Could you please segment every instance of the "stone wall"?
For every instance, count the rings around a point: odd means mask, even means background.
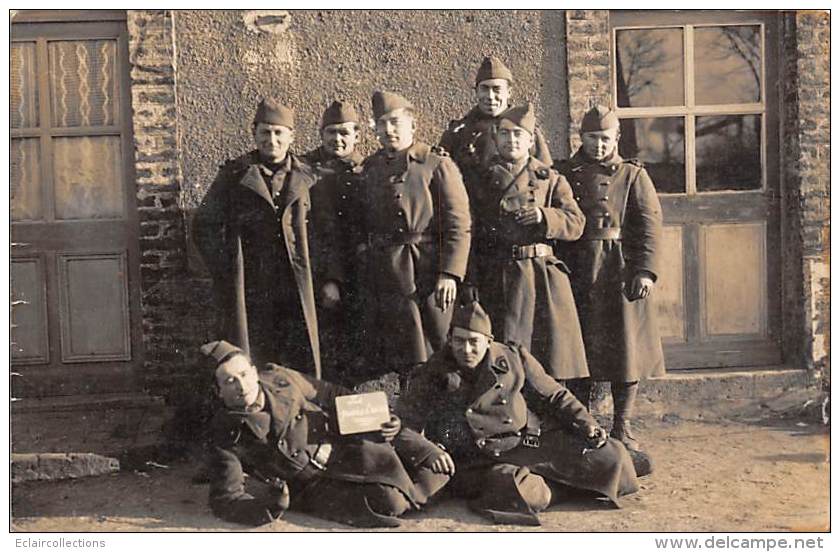
[[[826,12],[803,11],[786,15],[784,20],[783,91],[783,229],[786,252],[783,268],[784,291],[783,296],[785,345],[788,361],[826,372],[829,365],[830,319],[829,263],[830,229],[830,18]]]

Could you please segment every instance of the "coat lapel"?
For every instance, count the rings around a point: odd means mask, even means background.
[[[239,185],[248,189],[262,198],[274,208],[274,203],[273,203],[270,191],[261,174],[258,165],[251,164],[240,179],[239,181]]]

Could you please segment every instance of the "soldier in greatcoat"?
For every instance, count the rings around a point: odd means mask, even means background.
[[[368,237],[368,245],[364,255],[366,277],[364,281],[367,331],[365,348],[369,367],[376,375],[390,371],[402,372],[409,367],[427,360],[429,355],[444,345],[458,284],[464,278],[470,247],[470,219],[468,199],[458,168],[451,159],[414,138],[415,114],[412,104],[400,95],[388,92],[375,92],[372,99],[377,136],[383,147],[365,160],[363,174],[363,225]]]
[[[641,476],[649,473],[644,453],[632,458],[620,442],[610,439],[581,403],[559,382],[547,375],[538,361],[522,347],[501,344],[493,340],[490,319],[476,302],[457,307],[447,347],[413,372],[405,392],[399,396],[398,411],[404,425],[417,432],[398,435],[396,440],[413,462],[431,466],[433,471],[454,475],[448,487],[457,495],[468,499],[470,508],[500,523],[539,525],[537,513],[579,490],[597,497],[607,497],[617,505],[619,497],[638,490],[636,462]],[[424,432],[425,441],[414,437]]]
[[[212,441],[208,464],[210,486],[209,501],[213,513],[224,520],[250,525],[261,525],[279,518],[286,509],[301,511],[332,520],[360,527],[396,527],[401,524],[397,516],[409,511],[416,511],[448,482],[449,475],[432,471],[431,462],[417,462],[409,455],[402,461],[400,445],[393,447],[394,436],[404,432],[407,443],[423,443],[425,439],[408,429],[401,429],[400,420],[395,416],[381,426],[380,434],[339,435],[335,422],[335,396],[350,394],[349,390],[278,365],[268,364],[259,373],[242,350],[224,341],[216,341],[204,345],[201,350],[212,362],[217,393],[224,404],[211,422]],[[246,488],[245,474],[263,484],[262,489],[249,483]]]
[[[566,264],[554,254],[552,242],[576,240],[582,233],[585,222],[565,178],[529,153],[535,134],[535,120],[532,105],[512,107],[501,115],[493,132],[498,153],[472,189],[470,198],[473,217],[473,244],[471,256],[471,281],[477,285],[479,299],[499,328],[499,341],[521,345],[537,358],[553,378],[567,380],[589,376],[584,347]]]
[[[294,137],[294,112],[273,98],[267,98],[258,105],[252,128],[257,149],[223,164],[196,213],[192,224],[195,243],[213,279],[215,298],[220,311],[221,335],[246,351],[259,363],[274,361],[316,375],[320,375],[320,352],[316,309],[309,244],[310,189],[316,181],[310,169],[288,151]]]
[[[350,103],[335,100],[323,113],[320,126],[321,145],[303,156],[303,160],[310,165],[318,179],[311,191],[312,203],[311,230],[313,269],[316,290],[320,290],[318,301],[318,318],[325,379],[349,384],[353,382],[352,368],[363,346],[361,324],[362,315],[359,282],[361,261],[357,258],[359,246],[368,238],[360,233],[360,221],[363,209],[360,196],[361,176],[363,156],[356,149],[361,129],[357,112]]]
[[[614,404],[614,417],[611,435],[620,440],[631,450],[639,450],[639,444],[630,428],[639,382],[643,378],[665,375],[664,360],[656,317],[655,297],[652,293],[660,271],[662,210],[652,181],[639,160],[623,160],[618,152],[619,120],[607,107],[597,106],[586,113],[581,124],[582,146],[571,159],[557,166],[571,184],[576,200],[586,216],[586,225],[581,238],[576,243],[560,245],[572,272],[572,281],[592,380],[609,381]],[[582,395],[589,396],[589,390],[583,390]]]

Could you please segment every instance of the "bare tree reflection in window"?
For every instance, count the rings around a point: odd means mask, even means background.
[[[761,57],[760,26],[727,26],[699,28],[695,30],[695,65],[696,99],[698,104],[712,105],[738,103],[751,103],[761,101]]]
[[[684,105],[683,54],[682,29],[676,28],[665,29],[643,29],[621,30],[616,33],[616,53],[617,103],[619,107],[642,107]]]

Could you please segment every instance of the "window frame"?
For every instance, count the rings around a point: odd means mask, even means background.
[[[681,192],[658,192],[669,197],[691,197],[713,195],[746,194],[763,194],[768,190],[767,167],[767,85],[766,26],[763,21],[747,17],[743,21],[723,20],[713,20],[694,23],[671,21],[647,24],[617,24],[610,27],[610,64],[611,106],[620,120],[659,117],[682,117],[684,121],[685,190]],[[653,30],[658,29],[681,29],[683,37],[683,106],[621,107],[617,105],[618,93],[616,54],[617,50],[617,32],[629,30]],[[701,27],[759,26],[760,47],[760,102],[733,104],[720,104],[696,105],[695,95],[694,30]],[[748,190],[720,190],[698,191],[696,175],[696,117],[701,116],[715,116],[720,115],[761,115],[760,147],[761,187]]]

